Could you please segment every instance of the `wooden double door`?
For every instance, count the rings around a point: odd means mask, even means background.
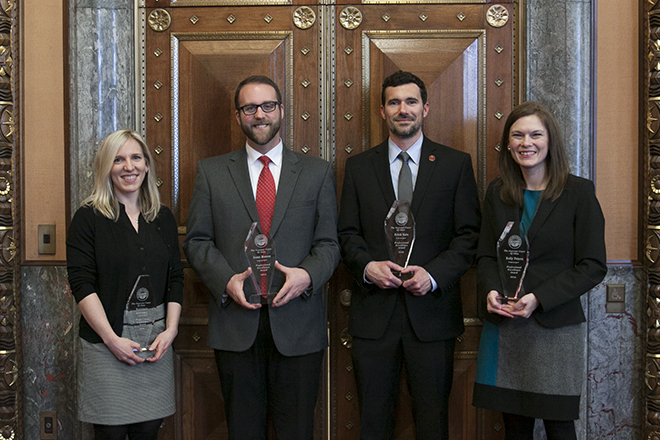
[[[263,74],[272,77],[282,90],[286,114],[282,135],[287,148],[333,162],[340,195],[346,159],[386,139],[387,129],[379,113],[382,79],[400,69],[414,72],[427,84],[430,112],[424,123],[425,136],[471,154],[481,196],[497,172],[497,157],[502,127],[516,96],[517,38],[519,0],[494,3],[489,0],[439,1],[364,0],[361,4],[289,1],[145,0],[137,15],[141,36],[139,64],[141,121],[155,159],[162,199],[173,208],[183,238],[198,160],[242,148],[245,137],[234,119],[233,92],[240,81],[251,74]],[[183,310],[179,335],[175,341],[178,403],[176,415],[167,420],[161,438],[194,440],[227,438],[223,403],[212,351],[206,347],[208,290],[187,266]],[[327,288],[329,349],[327,353],[316,418],[316,439],[359,439],[359,413],[350,355],[351,339],[346,330],[353,283],[341,264]],[[501,439],[501,423],[495,414],[473,409],[471,399],[481,323],[476,317],[475,270],[469,271],[461,281],[466,331],[458,340],[451,403],[450,426],[452,439]],[[402,380],[397,419],[397,439],[415,438],[408,390]]]

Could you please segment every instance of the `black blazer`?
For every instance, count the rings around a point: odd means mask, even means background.
[[[526,293],[533,293],[541,303],[532,316],[543,326],[553,328],[584,322],[585,318],[581,303],[580,296],[601,282],[607,272],[604,236],[604,218],[591,181],[570,174],[565,187],[557,201],[541,200],[528,233],[530,251],[529,264],[523,284]],[[489,185],[483,208],[483,217],[478,250],[478,282],[479,316],[496,324],[505,318],[498,315],[488,313],[486,307],[488,293],[492,290],[502,292],[501,283],[497,265],[496,249],[497,241],[507,222],[521,220],[522,207],[504,204],[500,198],[499,178]]]
[[[480,216],[478,195],[470,155],[424,139],[412,202],[412,211],[416,225],[416,238],[409,264],[423,266],[437,282],[437,290],[421,297],[405,294],[405,300],[410,320],[418,338],[423,341],[434,341],[456,337],[464,331],[459,284],[460,278],[473,263],[477,245]],[[354,336],[370,339],[379,339],[384,333],[395,306],[398,289],[381,290],[374,285],[363,282],[364,269],[369,262],[389,260],[384,231],[384,220],[395,198],[388,158],[388,141],[347,160],[346,164],[339,220],[339,237],[343,260],[358,284],[352,295],[349,318],[349,333]]]

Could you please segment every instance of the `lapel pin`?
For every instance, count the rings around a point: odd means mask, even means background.
[[[429,158],[428,158],[430,162],[434,162],[436,159],[437,158],[433,155],[430,155]]]

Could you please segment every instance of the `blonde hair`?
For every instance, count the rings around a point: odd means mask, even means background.
[[[149,149],[141,136],[137,132],[127,129],[122,129],[112,133],[106,137],[95,156],[94,167],[95,178],[93,192],[82,202],[82,206],[90,206],[107,218],[117,221],[120,213],[119,203],[115,194],[111,174],[114,161],[120,149],[128,140],[133,139],[140,145],[148,170],[140,188],[139,197],[140,211],[147,222],[153,221],[157,216],[160,209],[160,199],[155,174],[155,165]]]

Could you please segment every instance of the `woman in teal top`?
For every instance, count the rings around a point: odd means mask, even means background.
[[[574,420],[579,419],[579,405],[584,369],[584,340],[582,324],[585,320],[580,297],[603,280],[607,270],[604,239],[604,220],[592,181],[568,174],[568,162],[556,122],[550,113],[538,103],[526,102],[515,108],[506,121],[501,145],[506,146],[499,158],[500,177],[490,184],[484,202],[482,224],[477,257],[478,267],[478,300],[480,317],[484,319],[473,399],[474,406],[503,412],[506,440],[532,439],[535,418],[543,419],[548,439],[576,439]],[[519,222],[529,244],[529,263],[524,277],[520,297],[514,302],[499,301],[503,293],[497,255],[497,243],[508,222]]]

